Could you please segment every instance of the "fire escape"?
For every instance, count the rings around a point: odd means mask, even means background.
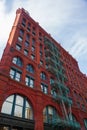
[[[65,128],[70,128],[70,130],[80,130],[80,124],[75,120],[73,120],[72,113],[72,108],[71,110],[72,105],[72,101],[70,97],[68,96],[69,90],[67,86],[66,87],[65,83],[67,80],[67,78],[65,74],[65,70],[63,66],[63,62],[62,62],[60,53],[57,47],[52,43],[53,42],[49,40],[49,39],[45,37],[44,40],[45,52],[45,56],[46,68],[48,72],[49,72],[56,77],[56,81],[55,79],[51,84],[51,88],[52,86],[51,90],[55,92],[52,96],[53,100],[57,102],[59,104],[60,104],[61,109],[63,114],[63,118],[62,118],[58,116],[56,114],[54,118],[53,118],[51,123],[53,128],[60,128],[58,127]]]

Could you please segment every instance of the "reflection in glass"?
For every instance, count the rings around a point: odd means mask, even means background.
[[[14,116],[25,118],[29,119],[33,119],[33,113],[31,105],[29,104],[26,97],[23,97],[19,95],[15,94],[10,96],[9,96],[3,104],[1,111],[3,113],[8,114]]]
[[[51,123],[52,121],[55,117],[56,116],[58,115],[56,109],[55,108],[51,106],[46,106],[48,107],[44,108],[43,113],[43,121],[47,123]]]
[[[16,104],[14,112],[14,116],[21,117],[22,117],[22,107],[21,106],[17,106]]]
[[[18,95],[16,97],[16,104],[23,106],[23,97],[22,97]]]
[[[12,108],[12,103],[6,102],[4,102],[2,112],[1,110],[2,113],[11,114]]]

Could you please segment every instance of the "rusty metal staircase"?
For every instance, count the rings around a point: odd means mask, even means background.
[[[63,66],[63,62],[61,61],[61,57],[60,53],[58,49],[55,44],[46,37],[44,39],[45,52],[45,56],[46,68],[48,72],[49,72],[56,77],[56,79],[51,85],[52,88],[50,88],[54,91],[56,91],[56,94],[54,95],[52,95],[53,100],[54,100],[59,103],[62,110],[63,116],[65,118],[61,119],[60,117],[54,117],[53,121],[52,122],[53,127],[59,126],[64,127],[69,127],[71,130],[71,128],[78,129],[80,128],[80,124],[78,122],[74,122],[73,124],[72,115],[72,111],[71,109],[72,105],[72,101],[70,97],[68,97],[69,90],[65,84],[65,81],[67,81],[67,78],[65,74],[65,70]],[[68,116],[69,114],[70,116],[70,117]]]

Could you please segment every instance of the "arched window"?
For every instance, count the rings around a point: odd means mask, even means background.
[[[41,71],[40,76],[42,80],[46,80],[47,78],[45,73],[43,71],[42,73]]]
[[[21,58],[19,57],[14,57],[12,61],[12,63],[13,63],[21,67],[22,67],[23,64]]]
[[[32,108],[28,101],[27,102],[27,98],[25,97],[20,96],[20,95],[15,94],[10,96],[5,100],[5,102],[3,104],[1,111],[2,113],[9,114],[10,115],[19,117],[29,119],[33,119],[33,113]]]
[[[43,121],[46,123],[52,123],[52,120],[56,118],[58,116],[57,112],[55,108],[51,106],[48,106],[44,108],[43,113]]]
[[[33,65],[29,64],[28,64],[26,68],[27,71],[31,73],[34,73],[34,69]]]

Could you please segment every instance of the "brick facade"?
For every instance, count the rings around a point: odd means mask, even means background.
[[[12,117],[8,114],[4,115],[3,116],[1,111],[0,115],[1,122],[0,125],[2,130],[4,128],[1,126],[9,126],[14,129],[18,129],[22,127],[23,129],[38,130],[49,130],[53,129],[70,130],[79,129],[83,130],[87,129],[86,127],[85,129],[84,119],[87,119],[87,93],[86,95],[87,77],[81,72],[80,72],[77,61],[66,51],[62,48],[60,44],[53,39],[50,34],[49,34],[36,22],[31,18],[28,12],[23,9],[18,9],[16,13],[16,17],[9,36],[6,47],[3,53],[0,64],[0,110],[2,110],[2,106],[6,99],[10,96],[14,94],[23,95],[21,96],[27,97],[28,102],[31,104],[33,111],[34,118],[33,119],[33,123],[32,120],[28,126],[27,121],[26,122],[26,128],[23,124],[24,120],[20,118],[16,117]],[[50,106],[56,109],[56,110],[58,114],[63,120],[64,121],[66,117],[64,116],[69,116],[70,111],[72,115],[74,115],[76,121],[80,124],[80,128],[78,127],[72,127],[72,125],[67,126],[67,125],[60,123],[56,125],[54,125],[54,123],[52,128],[52,124],[43,121],[45,117],[43,117],[43,111],[46,106]],[[58,75],[57,76],[55,75],[56,69],[58,63],[56,63],[56,68],[54,65],[53,67],[54,61],[52,61],[57,59],[55,55],[54,60],[48,58],[53,57],[56,50],[59,58],[59,64],[58,73],[60,75],[59,80],[61,80],[61,75],[62,75],[62,79],[64,83],[63,86],[67,87],[62,89],[66,97],[73,100],[71,101],[74,103],[64,103],[69,101],[66,100],[61,106],[61,102],[54,99],[53,98],[51,91],[53,87],[54,87],[55,90],[55,86],[52,86],[51,87],[50,80],[51,78],[56,81],[58,80]],[[52,44],[54,52],[48,50],[52,49],[49,44],[50,43],[45,44],[45,38],[47,43],[49,40]],[[28,71],[27,69],[26,69],[28,65],[32,65],[34,70],[32,73],[32,69]],[[21,119],[21,124],[19,121],[19,125],[14,124],[13,122],[18,121],[16,120]],[[8,122],[6,125],[6,116],[8,116]],[[64,91],[64,89],[66,89],[66,91],[69,91],[67,95]],[[8,124],[12,119],[13,121],[12,124]],[[21,58],[22,63],[21,65],[20,60]],[[16,74],[20,75],[20,77],[16,77],[18,76]],[[55,91],[58,93],[59,89]],[[29,79],[29,84],[27,85],[28,81]],[[63,113],[65,109],[65,114],[63,114]],[[63,70],[62,74],[61,71],[61,70]],[[51,65],[53,66],[51,69]],[[62,111],[62,107],[64,107],[63,109]],[[15,73],[15,75],[12,74]],[[30,83],[31,87],[29,85]]]

